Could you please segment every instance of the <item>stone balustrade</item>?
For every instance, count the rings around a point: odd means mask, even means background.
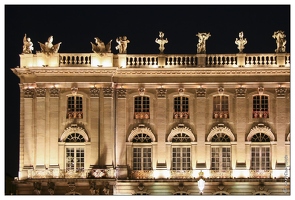
[[[253,53],[249,54],[240,53],[236,54],[117,54],[107,53],[103,54],[93,53],[57,53],[49,55],[41,53],[35,54],[20,54],[21,60],[20,68],[45,67],[109,67],[132,68],[186,68],[203,67],[212,68],[251,67],[290,67],[290,53],[254,54]]]

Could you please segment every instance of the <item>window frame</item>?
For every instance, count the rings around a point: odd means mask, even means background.
[[[132,148],[132,170],[151,170],[153,169],[152,160],[153,151],[152,146],[150,143],[134,143],[137,145],[133,145]],[[135,157],[135,154],[134,150],[136,149],[140,149],[140,156]],[[146,156],[143,155],[146,153],[147,153],[151,156],[150,157]],[[151,150],[147,152],[144,152],[144,148],[145,149]],[[135,159],[137,161],[136,163],[140,163],[136,166],[135,165]]]
[[[188,143],[181,143],[183,144],[176,143],[176,146],[175,144],[171,146],[171,170],[178,171],[182,171],[191,170],[192,168],[192,150],[191,145],[188,145]],[[174,152],[174,149],[180,149],[179,156],[174,157],[174,153],[178,153],[179,152]],[[184,148],[189,149],[189,152],[188,151],[184,152],[183,151]],[[184,157],[183,155],[184,153],[186,154],[190,153],[189,154],[189,156]],[[174,159],[178,159],[180,161],[176,161],[175,163]],[[183,159],[189,159],[189,162],[188,162]]]
[[[81,172],[85,170],[86,158],[86,151],[85,144],[83,143],[67,142],[65,145],[65,172],[74,171],[72,172],[78,173],[76,172]],[[68,155],[67,149],[74,149],[73,155],[74,154],[73,158],[74,160],[74,164],[73,168],[69,167],[68,166],[68,158],[67,153]],[[79,157],[84,161],[81,161],[82,166],[84,166],[80,168],[82,169],[78,169],[77,164],[78,163],[77,160],[78,159],[77,154],[77,149],[79,149],[83,150],[83,157]]]

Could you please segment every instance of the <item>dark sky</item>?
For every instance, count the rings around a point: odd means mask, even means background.
[[[18,176],[19,142],[19,79],[10,69],[20,65],[19,55],[22,51],[23,39],[25,32],[34,44],[34,53],[41,50],[38,42],[45,43],[50,35],[54,36],[53,44],[62,42],[59,53],[91,53],[91,47],[90,42],[94,42],[94,37],[98,37],[106,43],[113,38],[112,53],[119,53],[115,48],[116,44],[115,39],[119,36],[126,35],[130,41],[127,50],[129,54],[148,54],[159,53],[158,46],[154,41],[159,35],[159,31],[163,31],[169,42],[165,47],[165,54],[195,54],[198,41],[197,32],[210,32],[211,36],[206,43],[207,54],[224,53],[238,53],[238,49],[234,42],[240,31],[244,31],[244,37],[248,42],[244,48],[244,53],[273,53],[276,48],[276,42],[272,37],[273,31],[281,30],[285,31],[287,42],[287,52],[290,52],[290,5],[262,5],[155,5],[122,5],[118,6],[110,5],[55,5],[5,5],[4,11],[5,73],[5,97],[4,102],[5,116],[5,172],[12,176]]]

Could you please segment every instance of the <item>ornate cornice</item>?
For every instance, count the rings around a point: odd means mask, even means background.
[[[213,69],[202,68],[188,69],[171,69],[167,68],[163,69],[145,69],[147,68],[141,69],[129,68],[123,69],[113,68],[105,69],[89,67],[85,68],[74,69],[72,68],[68,69],[64,68],[33,68],[27,69],[29,68],[14,68],[14,72],[19,75],[32,74],[53,74],[51,75],[60,74],[70,75],[75,74],[99,74],[122,75],[169,75],[173,76],[178,75],[200,75],[204,76],[209,75],[227,75],[225,76],[234,75],[290,75],[290,68],[241,68],[229,68],[219,69],[221,68]]]

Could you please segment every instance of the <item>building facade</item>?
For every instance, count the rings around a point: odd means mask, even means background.
[[[50,52],[40,45],[43,52],[32,53],[27,51],[20,55],[20,66],[11,70],[20,78],[20,143],[19,176],[14,180],[17,194],[61,195],[66,194],[97,195],[268,195],[290,195],[289,165],[290,161],[290,54],[280,49],[274,53],[255,54],[243,53],[243,48],[238,46],[240,52],[235,54],[208,54],[198,47],[198,54],[164,54],[164,41],[161,45],[159,36],[160,54],[128,54],[122,49],[122,53],[114,54],[108,51],[97,50],[93,44],[93,53],[60,53],[56,51]]]

